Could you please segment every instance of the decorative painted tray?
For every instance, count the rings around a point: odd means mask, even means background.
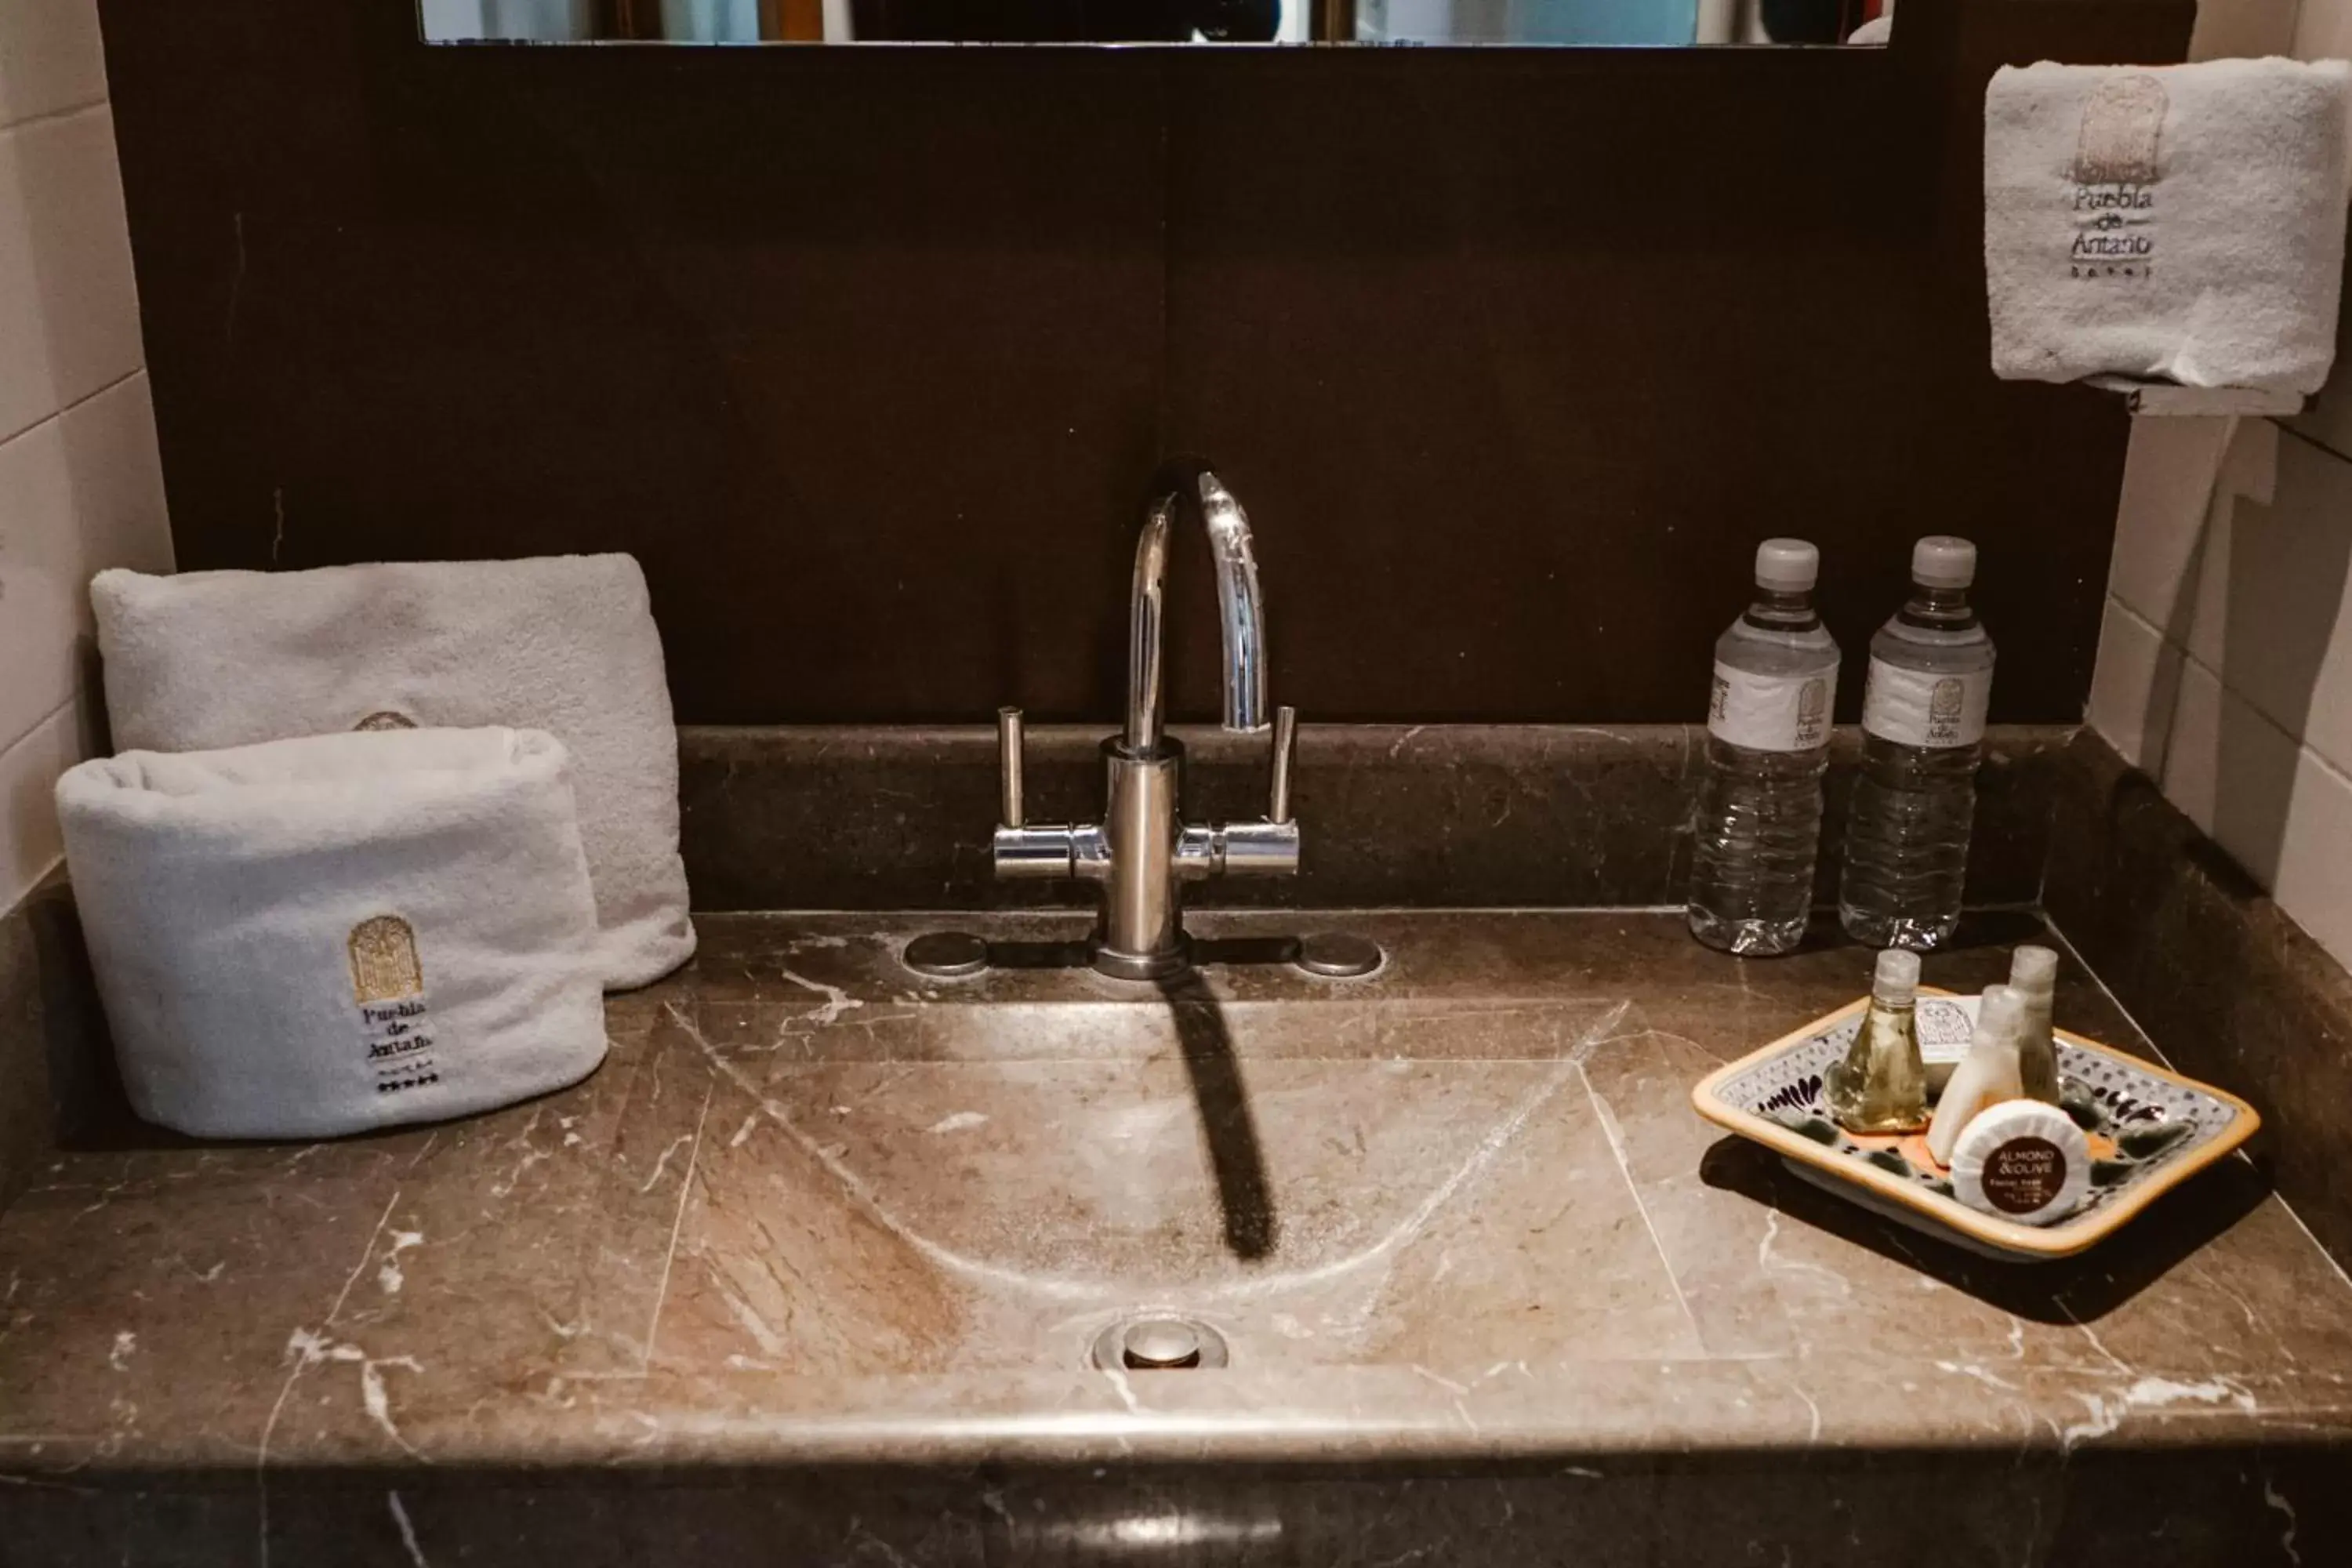
[[[2041,1261],[2082,1252],[2122,1226],[2158,1197],[2240,1147],[2260,1126],[2255,1110],[2237,1097],[2063,1030],[2054,1031],[2065,1109],[2084,1130],[2094,1153],[2093,1187],[2083,1206],[2061,1221],[2037,1226],[1980,1212],[1959,1202],[1917,1134],[1901,1137],[1848,1134],[1831,1120],[1824,1094],[1826,1074],[1850,1048],[1868,1008],[1865,996],[1709,1075],[1693,1089],[1693,1104],[1700,1117],[1774,1150],[1801,1177],[1923,1232],[2003,1259]],[[1921,998],[1951,994],[1922,986]]]

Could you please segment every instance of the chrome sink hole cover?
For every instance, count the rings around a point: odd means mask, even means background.
[[[1307,935],[1300,941],[1294,963],[1304,972],[1325,979],[1352,979],[1369,977],[1385,966],[1385,955],[1377,942],[1356,934],[1340,932],[1318,932]]]
[[[1150,1371],[1225,1367],[1230,1362],[1225,1340],[1215,1330],[1194,1320],[1166,1314],[1157,1314],[1117,1321],[1105,1328],[1092,1344],[1091,1358],[1096,1368],[1108,1371]]]
[[[908,942],[902,952],[902,962],[908,969],[925,977],[942,979],[968,978],[982,973],[990,967],[988,947],[981,938],[969,932],[950,931],[922,934]]]

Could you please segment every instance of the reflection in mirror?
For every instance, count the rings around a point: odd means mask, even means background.
[[[761,44],[766,43],[1330,43],[1481,46],[1668,46],[1738,43],[1884,44],[1895,0],[419,0],[422,37],[428,42]]]

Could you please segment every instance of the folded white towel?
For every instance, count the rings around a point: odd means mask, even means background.
[[[116,569],[99,574],[91,586],[113,736],[119,747],[175,752],[211,749],[355,728],[509,726],[550,731],[573,753],[573,785],[603,930],[603,979],[609,989],[646,984],[685,962],[695,949],[678,838],[679,809],[676,734],[659,640],[641,569],[625,554],[474,563],[384,563],[288,573],[211,572],[161,577]]]
[[[2038,65],[1998,71],[1987,90],[1985,137],[1986,251],[1993,370],[2003,378],[2064,382],[2104,373],[2201,386],[2246,386],[2309,394],[2325,383],[2332,358],[2345,247],[2347,65],[2268,58],[2156,68]]]
[[[202,753],[128,752],[69,769],[56,786],[75,897],[127,1091],[142,1117],[197,1135],[258,1138],[325,1136],[485,1110],[570,1084],[592,1072],[605,1052],[593,904],[562,744],[543,731],[479,729],[327,735]]]

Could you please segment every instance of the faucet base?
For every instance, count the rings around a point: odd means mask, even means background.
[[[1145,952],[1128,952],[1109,946],[1098,931],[1088,943],[1090,967],[1110,978],[1151,983],[1188,972],[1192,966],[1191,945],[1180,930],[1173,946]]]

